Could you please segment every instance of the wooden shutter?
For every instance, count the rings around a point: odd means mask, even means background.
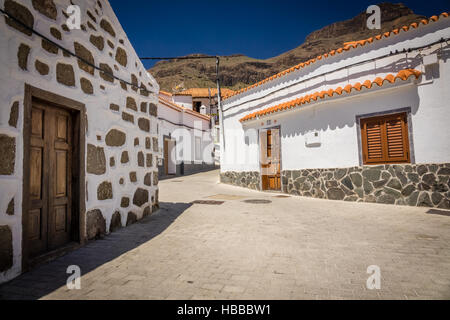
[[[407,121],[406,113],[363,119],[361,121],[361,131],[363,154],[363,160],[364,164],[377,164],[400,163],[410,162],[409,151],[409,145]]]

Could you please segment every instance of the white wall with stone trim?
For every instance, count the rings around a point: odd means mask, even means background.
[[[5,23],[5,16],[0,16],[0,98],[2,106],[0,110],[0,135],[15,138],[15,165],[12,173],[0,175],[0,226],[8,226],[12,232],[13,266],[0,273],[0,283],[13,278],[21,273],[22,245],[22,180],[24,175],[23,168],[24,83],[80,102],[85,104],[87,116],[86,148],[86,158],[89,157],[87,148],[89,144],[103,148],[106,161],[104,174],[86,173],[87,195],[86,212],[99,208],[106,222],[106,232],[108,234],[112,215],[116,212],[120,213],[122,225],[126,225],[128,213],[133,212],[138,220],[143,217],[145,207],[157,206],[158,186],[153,184],[149,186],[144,184],[144,176],[148,173],[157,174],[157,159],[160,155],[158,150],[153,148],[154,139],[158,139],[157,120],[154,114],[150,114],[150,104],[156,110],[159,87],[155,80],[146,70],[139,59],[107,0],[93,0],[75,1],[81,8],[82,30],[64,31],[63,26],[67,19],[63,13],[71,3],[67,0],[48,1],[49,6],[43,8],[38,5],[43,1],[15,0],[0,0],[0,8],[10,7],[23,8],[33,16],[35,29],[69,50],[74,51],[74,42],[78,42],[90,52],[97,66],[101,63],[108,64],[116,77],[147,87],[148,93],[133,90],[129,85],[123,86],[116,79],[112,83],[104,80],[97,69],[91,74],[79,68],[76,57],[66,57],[59,48],[56,54],[43,50],[42,39],[36,35],[27,35]],[[57,81],[56,68],[57,63],[72,65],[75,84],[68,86]],[[118,129],[126,134],[125,144],[119,147],[108,146],[105,142],[106,136],[112,129]],[[97,200],[97,190],[100,183],[105,181],[112,182],[113,199]],[[147,190],[149,194],[147,204],[139,206],[133,204],[133,196],[138,187]],[[19,68],[18,49],[21,44],[28,46],[30,51],[27,57],[26,71]],[[151,167],[137,165],[137,153],[152,154],[153,162]],[[86,78],[92,84],[93,94],[87,94],[81,89],[80,78]],[[18,102],[18,119],[15,127],[10,125],[11,111],[14,102]],[[49,67],[48,75],[41,75],[34,66],[37,59]],[[91,35],[104,38],[102,51],[89,40]],[[141,130],[138,124],[138,117],[150,123],[150,131]],[[108,21],[114,30],[115,36],[107,32],[101,25],[103,20]],[[137,106],[137,111],[127,108],[127,97],[133,98]],[[121,154],[128,150],[130,161],[125,164],[120,163]],[[12,197],[14,200],[14,214],[10,215],[5,213]],[[61,41],[50,34],[51,27],[58,29],[62,36]],[[121,208],[121,197],[130,197],[130,207]],[[124,112],[134,116],[134,124],[123,120]],[[133,170],[137,175],[137,182],[130,182],[129,174]],[[115,58],[120,47],[123,49],[120,60],[122,64]],[[147,137],[151,142],[151,150],[144,147]],[[115,158],[115,166],[110,166],[110,157]],[[145,111],[141,111],[141,102],[147,106]],[[139,138],[139,145],[135,146],[134,139]],[[111,104],[117,105],[119,109],[111,109]],[[96,21],[87,15],[88,10]],[[123,59],[123,51],[126,55],[126,64]],[[123,178],[124,184],[118,183]]]
[[[450,36],[450,18],[442,18],[438,21],[377,41],[373,43],[319,60],[310,65],[225,100],[223,104],[224,114],[225,146],[221,153],[221,172],[234,171],[238,172],[259,171],[259,156],[258,137],[252,130],[267,127],[267,120],[271,120],[271,126],[281,125],[282,170],[359,166],[358,130],[355,116],[379,112],[389,112],[403,108],[411,108],[413,156],[415,163],[439,163],[450,162],[450,131],[448,127],[450,113],[448,108],[450,80],[450,66],[449,62],[450,48],[446,43],[436,44],[419,52],[414,51],[386,57],[381,56],[408,48],[420,47]],[[238,120],[250,113],[280,104],[319,91],[382,77],[388,74],[397,74],[401,69],[413,68],[425,73],[417,80],[397,81],[395,85],[385,83],[381,88],[377,86],[337,97],[323,99],[288,111],[275,113],[262,118],[242,123]],[[305,134],[311,130],[318,130],[321,134],[321,147],[305,147]],[[436,53],[440,59],[437,65],[425,68],[422,61],[422,56]]]

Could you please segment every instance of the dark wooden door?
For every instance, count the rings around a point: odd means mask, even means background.
[[[264,190],[281,190],[281,175],[280,142],[279,129],[270,129],[261,131],[260,137],[261,159],[261,166],[262,188]]]
[[[164,165],[165,175],[168,175],[169,173],[168,167],[169,163],[169,151],[168,149],[169,145],[169,141],[166,139],[164,139]]]
[[[71,240],[72,200],[72,168],[71,164],[72,158],[72,121],[71,114],[64,110],[52,107],[39,103],[33,103],[31,115],[31,131],[29,172],[30,176],[29,204],[27,236],[29,251],[29,257],[32,258],[65,245]]]

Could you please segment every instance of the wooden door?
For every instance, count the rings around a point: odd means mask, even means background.
[[[268,130],[262,130],[260,133],[261,167],[262,186],[263,190],[281,190],[281,169],[280,146],[280,140],[279,129],[270,129]]]
[[[168,151],[169,144],[167,139],[164,139],[164,165],[165,175],[168,175],[169,173],[168,169],[169,159],[169,149]]]
[[[64,110],[52,107],[39,103],[33,103],[31,113],[31,130],[29,174],[30,180],[29,200],[28,225],[26,238],[29,246],[29,259],[65,245],[71,240],[72,200],[72,168],[71,164],[72,158],[72,121],[71,114]]]

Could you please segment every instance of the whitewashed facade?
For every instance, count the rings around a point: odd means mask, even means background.
[[[2,15],[0,21],[0,99],[2,105],[0,112],[0,282],[10,280],[25,270],[41,254],[61,253],[67,246],[47,245],[55,234],[68,228],[68,216],[72,217],[70,241],[80,245],[142,218],[158,208],[158,175],[157,160],[159,156],[157,122],[158,84],[141,63],[107,0],[76,1],[81,11],[81,29],[70,30],[67,25],[69,0],[42,1],[30,0],[0,0],[0,7],[32,29],[37,31],[69,51],[107,72],[103,73],[43,39],[9,18]],[[59,162],[46,173],[42,168],[47,162],[34,157],[39,140],[47,135],[38,126],[39,117],[51,113],[56,110],[74,121],[64,122],[74,131],[61,129],[58,122],[57,137],[69,135],[72,140],[68,148],[75,148],[72,165],[67,162]],[[55,209],[56,225],[45,225],[45,217],[48,213],[44,207],[33,210],[36,201],[48,201],[35,194],[36,188],[40,188],[43,198],[47,191],[46,180],[58,179],[56,183],[48,182],[73,202],[72,209]],[[72,180],[59,177],[57,173],[76,168]],[[31,255],[34,241],[40,241],[45,247]],[[41,174],[42,184],[25,187],[40,179],[35,174]],[[47,152],[44,146],[44,158]]]
[[[175,101],[179,101],[175,97],[163,92],[161,92],[158,107],[158,116],[160,137],[159,143],[162,156],[159,163],[159,169],[160,177],[185,175],[208,170],[215,169],[214,158],[214,148],[211,125],[211,118],[207,115],[193,111],[190,104],[190,108],[176,104]]]
[[[449,107],[450,69],[449,56],[450,20],[445,13],[424,21],[363,42],[352,43],[265,80],[229,97],[223,102],[225,139],[221,143],[221,178],[223,182],[258,189],[276,189],[287,193],[321,198],[436,207],[450,209],[449,175],[450,171],[450,111]],[[386,162],[368,166],[364,157],[361,125],[364,121],[393,114],[404,114],[406,120],[409,160],[400,162]],[[279,135],[279,184],[276,188],[263,186],[261,155],[265,150],[261,144],[262,134],[267,131]],[[341,90],[349,85],[353,86],[349,93]],[[360,85],[369,80],[370,88]],[[318,93],[313,99],[310,95]]]

